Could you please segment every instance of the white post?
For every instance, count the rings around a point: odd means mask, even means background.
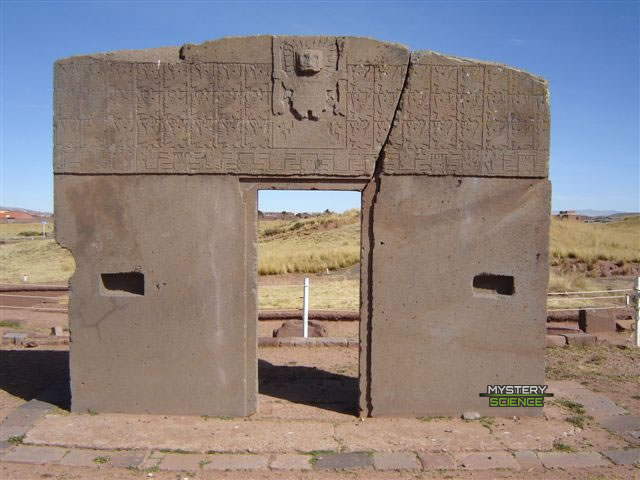
[[[42,222],[42,237],[45,238],[46,238],[46,233],[45,228],[46,226],[46,222]]]
[[[634,311],[635,329],[635,345],[640,347],[640,293],[640,277],[637,277],[635,282],[633,302]]]
[[[306,338],[308,337],[308,317],[309,295],[309,278],[304,278],[303,297],[303,337]]]

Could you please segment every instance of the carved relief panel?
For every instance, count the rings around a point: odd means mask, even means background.
[[[58,173],[211,173],[249,175],[305,175],[366,177],[372,174],[376,159],[387,136],[404,81],[408,60],[407,49],[371,40],[336,37],[268,37],[234,38],[183,48],[183,62],[118,61],[117,57],[87,57],[65,60],[56,64],[54,170]]]
[[[481,176],[546,177],[548,173],[549,141],[549,116],[546,86],[544,81],[531,75],[499,65],[485,64],[426,53],[414,55],[408,74],[407,85],[403,92],[397,117],[384,153],[384,173],[391,174],[462,175]]]

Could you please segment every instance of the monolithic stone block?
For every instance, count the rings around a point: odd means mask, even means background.
[[[616,318],[614,312],[609,310],[601,310],[583,309],[579,311],[579,318],[578,322],[580,330],[586,333],[605,333],[610,332],[612,333],[616,331]]]
[[[371,329],[366,338],[369,343],[371,384],[367,386],[361,374],[361,391],[368,392],[372,415],[459,415],[462,411],[472,410],[488,416],[497,413],[479,393],[486,392],[488,384],[543,384],[548,263],[547,253],[550,189],[547,180],[384,175],[378,181],[370,242],[370,291]],[[540,409],[500,408],[500,415],[541,414]]]
[[[361,409],[370,415],[412,415],[457,414],[466,409],[493,414],[479,394],[490,383],[543,384],[544,330],[549,211],[549,114],[546,81],[506,66],[424,52],[411,54],[404,46],[369,39],[327,36],[303,37],[265,35],[222,39],[197,45],[72,57],[55,62],[54,153],[56,232],[58,242],[73,253],[77,267],[70,284],[72,410],[242,416],[255,412],[257,399],[256,201],[259,188],[359,190],[363,192],[360,361]],[[346,338],[324,342],[350,345]],[[293,345],[298,341],[284,338],[278,344]]]
[[[566,334],[563,334],[566,340],[567,344],[572,345],[595,345],[597,341],[597,336],[589,334],[581,333],[570,333]]]
[[[249,374],[245,356],[245,230],[243,202],[236,178],[226,176],[63,176],[56,177],[57,241],[72,251],[76,260],[76,270],[71,280],[71,296],[69,318],[73,341],[70,350],[72,411],[172,413],[245,416],[256,408],[256,391],[244,382]]]

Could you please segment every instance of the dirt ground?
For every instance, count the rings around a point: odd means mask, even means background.
[[[640,414],[640,350],[623,346],[628,343],[629,332],[605,335],[606,344],[583,348],[579,347],[547,349],[546,360],[547,378],[553,380],[577,380],[595,392],[606,392],[616,403],[634,414]],[[11,410],[35,395],[53,381],[68,381],[68,345],[44,345],[48,339],[43,339],[36,348],[28,348],[3,345],[0,357],[0,418],[4,419]],[[288,379],[302,381],[306,375],[315,378],[329,376],[338,383],[351,385],[346,391],[353,391],[353,398],[357,398],[358,348],[317,347],[313,348],[259,348],[259,376],[261,389],[279,383],[278,376]],[[67,314],[20,310],[0,309],[0,336],[8,331],[25,331],[46,336],[52,326],[67,327]],[[322,322],[331,337],[358,338],[359,322],[355,321],[343,322],[328,321]],[[259,321],[258,326],[258,336],[271,336],[274,329],[282,325],[283,321]],[[17,321],[20,328],[8,326]],[[350,412],[353,407],[349,406],[345,409]]]
[[[595,392],[602,392],[617,404],[635,415],[640,415],[640,349],[620,345],[606,344],[586,347],[554,348],[547,349],[546,360],[546,371],[547,379],[556,380],[575,380]]]
[[[297,421],[308,416],[311,421],[340,422],[357,422],[358,376],[358,348],[323,347],[309,348],[259,348],[259,411],[254,418],[258,420]],[[596,392],[603,392],[617,404],[635,415],[640,415],[640,350],[625,346],[630,332],[603,336],[607,341],[595,346],[546,349],[546,372],[548,380],[573,380]],[[0,421],[4,420],[12,410],[30,399],[38,398],[38,393],[55,383],[69,383],[68,345],[45,345],[42,340],[40,345],[31,348],[9,345],[0,346]],[[57,480],[90,479],[97,480],[155,478],[164,480],[257,478],[262,479],[297,479],[318,478],[318,472],[205,472],[148,472],[107,468],[89,468],[48,465],[1,464],[0,479],[53,479]],[[624,447],[623,441],[614,438],[587,416],[583,417],[585,428],[576,430],[568,421],[573,412],[552,400],[545,408],[545,418],[531,431],[538,435],[547,430],[555,435],[568,433],[562,442],[575,451]],[[322,478],[398,479],[435,479],[456,478],[486,480],[497,478],[514,478],[513,471],[442,471],[411,473],[362,471],[354,472],[322,472]],[[42,335],[48,334],[52,326],[68,327],[66,313],[0,309],[0,332],[23,330]],[[640,478],[635,467],[601,468],[583,470],[526,472],[526,478],[580,479]],[[526,436],[533,424],[519,423],[509,419],[495,419],[490,426],[498,436],[506,432]],[[358,338],[359,322],[328,322],[323,322],[332,337]],[[258,336],[271,336],[274,329],[282,325],[283,321],[261,321],[258,325]],[[69,408],[68,400],[57,405],[64,410]],[[44,300],[46,307],[58,300]]]
[[[242,479],[279,480],[302,480],[319,478],[318,471],[300,472],[197,472],[155,472],[151,474],[123,469],[70,467],[54,465],[26,465],[13,464],[0,466],[0,477],[4,480],[38,480],[42,479],[59,480],[136,480],[151,478],[159,480],[238,480]],[[387,472],[378,472],[371,470],[353,472],[323,472],[320,478],[328,480],[362,479],[381,480],[397,479],[401,480],[458,479],[490,480],[497,479],[514,479],[514,473],[510,471],[491,470],[487,471],[440,471],[415,473]],[[548,472],[526,472],[526,479],[544,480],[609,480],[638,478],[632,468],[621,468],[615,473],[608,467],[590,468],[588,473],[581,470],[569,471],[556,470],[552,474]]]
[[[304,404],[332,404],[331,411],[357,416],[358,380],[358,349],[339,347],[317,347],[311,348],[291,347],[259,348],[259,390],[262,402],[266,396],[286,403],[299,401]],[[640,350],[612,345],[554,348],[546,349],[547,379],[552,380],[575,380],[597,392],[603,392],[619,405],[634,414],[640,414]],[[5,345],[0,352],[0,418],[4,419],[12,409],[33,398],[49,385],[69,381],[68,345],[44,345],[33,348]]]
[[[313,321],[323,325],[326,329],[329,337],[344,337],[350,339],[357,339],[359,336],[359,321]],[[271,337],[274,330],[283,325],[284,321],[260,321],[258,324],[258,337]]]

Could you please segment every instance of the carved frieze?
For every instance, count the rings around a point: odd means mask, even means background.
[[[521,177],[546,177],[548,173],[549,143],[549,114],[546,84],[543,80],[522,72],[499,65],[479,63],[430,53],[413,54],[405,89],[402,94],[398,111],[384,154],[383,172],[387,174],[455,175]]]
[[[549,118],[546,83],[537,77],[507,67],[427,53],[414,53],[408,74],[409,56],[406,48],[373,40],[348,37],[293,37],[263,36],[226,39],[182,47],[182,59],[153,61],[148,52],[138,61],[135,53],[99,55],[61,60],[55,67],[54,166],[55,173],[95,174],[118,173],[207,173],[248,175],[337,176],[370,177],[384,144],[383,173],[402,174],[546,177],[548,172]]]
[[[252,37],[220,40],[199,46],[183,46],[183,59],[174,63],[122,60],[118,56],[69,59],[56,64],[54,170],[58,173],[96,174],[103,173],[207,173],[253,175],[371,176],[382,145],[387,136],[400,95],[408,63],[408,53],[405,48],[372,40],[341,37]]]

